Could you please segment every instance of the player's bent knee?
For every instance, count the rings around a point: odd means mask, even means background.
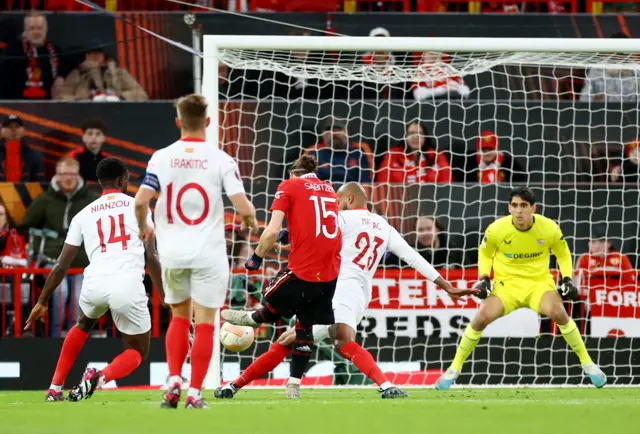
[[[292,329],[285,332],[278,338],[276,342],[281,345],[287,347],[292,347],[296,339],[296,335],[295,330]]]
[[[215,316],[218,308],[211,308],[205,307],[194,302],[194,318],[196,324],[213,324],[215,320]]]
[[[192,316],[192,303],[190,298],[185,301],[175,304],[170,305],[171,310],[173,317],[179,317],[191,322]]]

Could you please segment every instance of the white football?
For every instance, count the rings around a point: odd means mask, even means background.
[[[239,326],[226,322],[222,326],[220,332],[220,339],[223,346],[228,350],[234,352],[240,352],[245,350],[251,346],[254,340],[254,329],[250,327]]]

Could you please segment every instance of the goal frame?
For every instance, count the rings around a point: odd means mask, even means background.
[[[580,38],[527,38],[445,37],[389,37],[385,38],[367,37],[314,36],[230,35],[203,35],[202,84],[202,94],[206,97],[210,107],[219,107],[218,51],[222,49],[255,50],[302,50],[359,52],[374,51],[383,51],[414,52],[418,51],[455,52],[528,52],[569,53],[607,53],[640,54],[640,39]],[[208,389],[214,389],[221,384],[221,346],[219,338],[220,316],[218,310],[215,319],[214,349],[209,371],[204,386]],[[207,133],[209,143],[219,147],[219,110],[212,109],[208,112],[210,123]]]

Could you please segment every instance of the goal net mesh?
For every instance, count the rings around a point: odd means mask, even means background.
[[[203,79],[219,81],[219,135],[222,148],[238,161],[243,181],[264,223],[277,186],[287,175],[287,168],[302,152],[318,156],[321,176],[338,187],[346,181],[359,181],[366,187],[372,210],[382,215],[455,286],[471,286],[477,279],[477,249],[486,226],[506,213],[510,188],[523,184],[532,187],[537,196],[537,211],[560,224],[577,265],[574,280],[582,292],[579,302],[564,302],[585,340],[590,354],[616,385],[637,382],[640,377],[640,301],[635,272],[620,271],[629,262],[637,269],[640,200],[638,192],[638,98],[640,90],[639,64],[635,55],[613,54],[507,52],[499,53],[265,51],[220,49],[218,72]],[[393,383],[430,386],[453,360],[458,340],[478,309],[480,300],[454,301],[387,252],[373,282],[373,299],[358,328],[357,339],[374,357]],[[490,325],[465,365],[458,384],[586,384],[578,359],[565,342],[556,324],[527,309],[519,309]],[[231,207],[227,209],[227,236],[233,271],[229,295],[229,308],[254,308],[260,305],[262,288],[286,261],[288,249],[271,253],[259,274],[246,274],[243,265],[259,239],[242,231]],[[314,385],[364,385],[372,382],[325,343],[320,343],[304,382]],[[232,381],[291,324],[285,321],[256,329],[256,343],[243,353],[222,352],[222,381]],[[282,385],[289,374],[287,361],[255,385]],[[596,255],[580,260],[591,249]]]

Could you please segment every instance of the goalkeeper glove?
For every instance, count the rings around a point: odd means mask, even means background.
[[[484,276],[473,286],[481,292],[478,295],[479,298],[483,300],[487,298],[490,294],[492,289],[491,286],[491,282],[489,277],[487,276]]]
[[[578,299],[579,293],[578,289],[573,283],[572,279],[569,277],[564,277],[561,282],[557,289],[558,289],[559,293],[561,294],[562,298],[574,301]]]
[[[277,241],[281,244],[288,245],[289,243],[289,233],[287,229],[285,229],[280,231]]]
[[[262,264],[263,258],[260,257],[254,252],[252,256],[245,262],[245,268],[248,270],[256,270],[260,268]]]

